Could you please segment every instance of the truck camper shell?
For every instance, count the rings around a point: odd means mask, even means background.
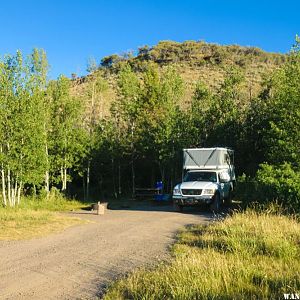
[[[226,148],[217,147],[215,148],[197,148],[183,149],[183,168],[186,172],[188,170],[205,169],[232,169],[234,164],[234,151],[230,149]]]

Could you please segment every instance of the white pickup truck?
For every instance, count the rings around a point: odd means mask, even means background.
[[[233,150],[217,147],[219,148],[203,148],[183,149],[183,181],[175,186],[173,192],[173,201],[176,210],[182,211],[184,206],[195,206],[204,204],[208,204],[213,212],[218,212],[222,203],[230,204],[235,185],[234,160]]]

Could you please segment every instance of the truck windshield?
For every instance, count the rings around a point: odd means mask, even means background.
[[[213,182],[217,182],[217,177],[216,172],[204,172],[198,171],[200,172],[189,172],[185,175],[184,180],[184,182],[200,181]]]

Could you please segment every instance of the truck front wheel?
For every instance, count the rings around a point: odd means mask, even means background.
[[[210,212],[217,213],[220,211],[220,194],[218,193],[216,193],[213,199],[213,201],[210,205],[210,209],[212,211]]]

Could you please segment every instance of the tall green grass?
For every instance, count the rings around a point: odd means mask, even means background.
[[[49,193],[51,194],[47,197],[24,197],[21,202],[21,204],[15,209],[20,209],[25,210],[27,209],[34,210],[63,211],[67,211],[79,209],[84,208],[90,206],[90,203],[84,203],[77,200],[71,199],[69,199],[58,193]]]
[[[241,213],[235,213],[221,221],[215,222],[207,226],[192,226],[179,234],[178,241],[173,248],[174,259],[168,264],[164,264],[151,271],[140,270],[113,284],[108,290],[105,299],[236,299],[278,299],[283,298],[283,293],[291,293],[300,292],[300,223],[294,218],[272,213],[259,213],[251,210]]]

